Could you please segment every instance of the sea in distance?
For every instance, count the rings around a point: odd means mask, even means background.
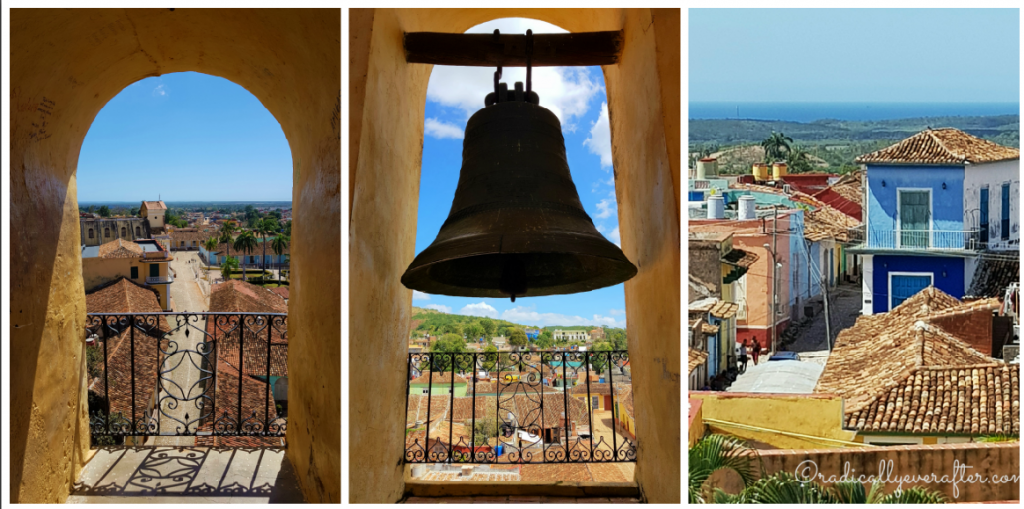
[[[785,102],[776,103],[758,102],[689,102],[689,119],[734,119],[787,121],[807,123],[827,119],[850,121],[869,121],[929,117],[1015,115],[1020,113],[1019,103],[835,103]]]

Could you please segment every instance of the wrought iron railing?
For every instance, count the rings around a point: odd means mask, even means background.
[[[628,356],[627,351],[540,351],[536,352],[432,353],[410,354],[408,359],[405,463],[473,463],[496,464],[624,462],[636,462],[636,450]]]
[[[287,400],[285,394],[274,394],[272,383],[287,375],[287,315],[279,313],[167,313],[90,313],[87,320],[89,381],[90,427],[94,440],[100,437],[156,437],[175,436],[284,437],[287,425]]]

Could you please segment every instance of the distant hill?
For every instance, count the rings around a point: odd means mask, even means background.
[[[727,119],[690,119],[689,124],[689,146],[691,154],[707,149],[719,158],[719,172],[723,174],[749,173],[751,164],[763,158],[763,150],[758,144],[774,131],[782,133],[793,140],[793,144],[808,153],[817,171],[845,173],[856,167],[854,161],[856,157],[890,145],[928,128],[953,127],[973,135],[1006,146],[1019,147],[1019,115],[966,117],[935,117],[869,121],[821,120],[807,123],[786,121]]]
[[[413,306],[411,330],[429,330],[433,327],[436,328],[442,325],[452,323],[469,324],[480,320],[484,317],[445,313],[436,310]],[[497,328],[505,327],[532,328],[538,328],[543,331],[552,331],[556,329],[569,330],[590,330],[599,326],[587,325],[559,326],[538,327],[531,325],[520,324],[500,319],[492,318]]]
[[[714,143],[726,145],[757,143],[766,138],[772,131],[781,132],[794,139],[795,143],[808,142],[843,141],[896,140],[903,139],[929,127],[954,127],[981,138],[989,139],[1006,146],[1019,146],[1019,115],[1002,115],[998,116],[958,117],[932,117],[867,121],[845,121],[828,119],[807,123],[783,121],[729,119],[689,119],[689,145]]]

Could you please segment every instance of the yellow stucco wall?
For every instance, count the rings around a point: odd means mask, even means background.
[[[292,151],[293,195],[292,277],[289,316],[290,366],[288,452],[307,502],[340,501],[340,10],[150,9],[11,9],[11,169],[10,226],[21,232],[11,242],[11,356],[20,360],[11,364],[10,442],[11,446],[11,502],[63,502],[82,465],[88,439],[84,384],[84,340],[85,306],[75,174],[82,141],[98,111],[126,86],[146,77],[191,70],[230,79],[255,95],[280,123]]]
[[[414,255],[426,88],[432,66],[404,63],[403,32],[424,31],[463,32],[475,25],[497,18],[524,17],[546,21],[571,31],[623,30],[625,42],[620,64],[603,68],[608,98],[622,247],[627,257],[638,266],[639,274],[624,285],[639,449],[636,479],[645,497],[652,502],[680,502],[680,190],[680,11],[676,9],[353,9],[350,13],[350,221],[350,336],[375,339],[350,343],[350,405],[349,458],[361,468],[350,470],[350,502],[395,502],[403,495],[404,413],[405,380],[394,373],[404,373],[412,295],[399,281]]]
[[[768,432],[748,430],[706,422],[709,419],[811,436],[852,442],[857,432],[842,430],[843,406],[842,397],[827,395],[801,395],[704,392],[689,392],[690,399],[701,400],[702,418],[713,433],[721,433],[758,441],[783,449],[807,449],[840,447],[840,444],[811,440]]]

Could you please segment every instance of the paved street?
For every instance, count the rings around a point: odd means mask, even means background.
[[[203,388],[196,384],[202,377],[199,367],[202,363],[202,357],[195,353],[197,344],[204,341],[205,320],[201,318],[196,321],[190,319],[187,326],[176,317],[170,316],[167,323],[174,331],[169,337],[173,344],[168,350],[170,354],[164,361],[161,371],[174,368],[168,373],[162,375],[160,401],[162,411],[160,415],[160,427],[162,434],[185,427],[174,419],[186,422],[195,419],[200,411],[196,406],[196,400],[175,402],[164,398],[169,395],[184,399],[193,398],[202,393]],[[197,274],[201,277],[198,253],[194,251],[175,251],[170,265],[174,278],[170,290],[175,312],[208,312],[208,300],[199,285]],[[154,445],[169,446],[194,446],[194,437],[165,437],[156,437]],[[189,329],[189,335],[185,335],[185,329]],[[196,424],[188,427],[194,429]]]
[[[837,337],[839,331],[854,325],[862,307],[861,294],[861,286],[853,284],[843,284],[830,291],[830,295],[835,299],[829,303],[832,322],[832,334],[833,338]],[[789,351],[802,352],[816,352],[830,349],[826,339],[825,316],[823,311],[817,314],[800,332],[794,341],[784,348]]]

